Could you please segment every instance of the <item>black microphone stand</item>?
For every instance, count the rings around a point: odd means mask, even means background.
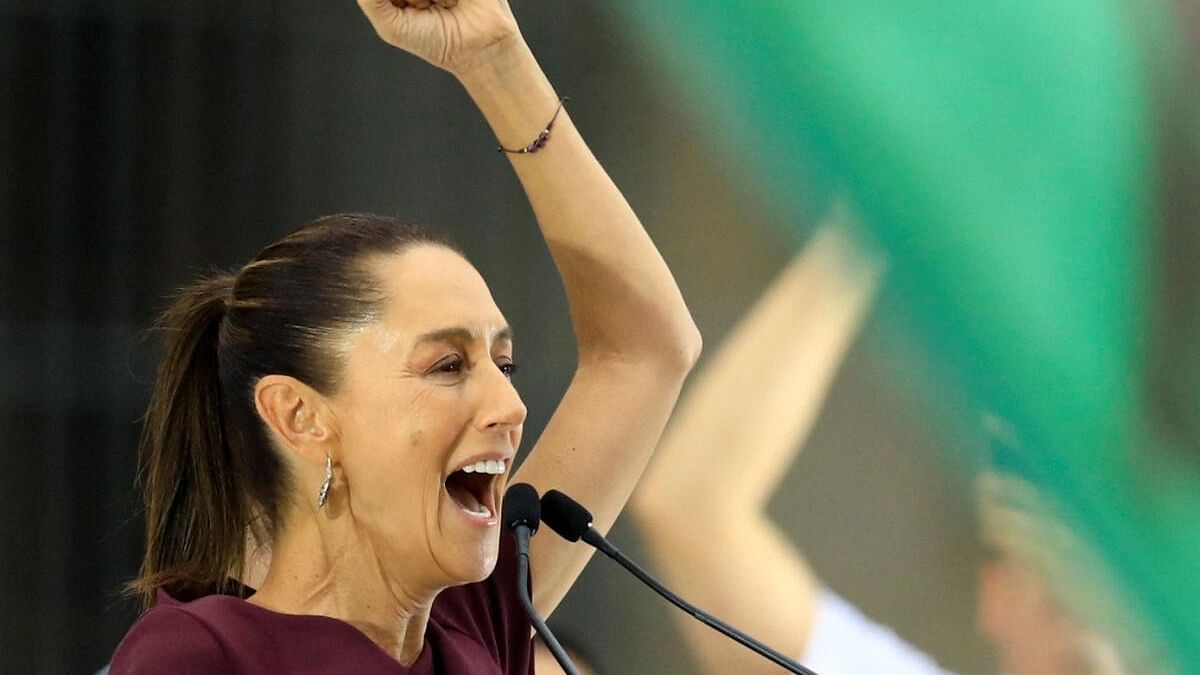
[[[533,605],[529,585],[529,545],[531,536],[536,532],[540,522],[540,502],[536,490],[530,484],[518,483],[509,487],[504,496],[502,518],[506,526],[514,532],[517,548],[517,564],[518,586],[520,600],[536,631],[567,675],[579,675],[578,671],[557,639]]]
[[[521,524],[514,527],[518,550],[517,569],[519,593],[521,602],[530,618],[532,623],[551,653],[567,675],[579,675],[578,671],[566,652],[533,605],[529,587],[529,541],[531,533],[530,528],[526,525]]]

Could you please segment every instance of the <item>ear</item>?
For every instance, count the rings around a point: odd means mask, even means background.
[[[255,386],[254,397],[257,412],[283,447],[298,453],[306,459],[323,464],[327,455],[332,455],[336,431],[335,422],[332,412],[322,396],[313,389],[293,377],[273,374],[262,377]]]

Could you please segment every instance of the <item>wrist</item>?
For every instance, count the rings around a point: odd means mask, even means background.
[[[468,89],[485,87],[497,80],[509,79],[528,67],[528,62],[533,60],[531,52],[520,33],[511,33],[497,40],[469,58],[462,61],[451,69],[452,74]]]
[[[499,145],[505,147],[523,147],[535,139],[558,109],[560,100],[526,44],[518,36],[510,44],[496,45],[495,51],[477,60],[469,67],[454,72],[493,130]]]
[[[544,97],[557,101],[552,88],[528,46],[519,34],[497,42],[470,62],[455,70],[454,75],[485,114],[492,108],[500,108],[516,104],[532,105]]]

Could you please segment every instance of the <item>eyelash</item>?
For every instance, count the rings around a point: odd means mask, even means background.
[[[456,356],[440,363],[435,367],[436,372],[442,373],[455,374],[461,371],[463,364],[463,358]]]
[[[456,356],[452,358],[444,361],[435,367],[435,372],[449,374],[457,374],[461,372],[464,364],[464,359],[460,356]],[[497,364],[498,367],[505,376],[511,379],[518,369],[517,364],[512,361],[508,361]]]

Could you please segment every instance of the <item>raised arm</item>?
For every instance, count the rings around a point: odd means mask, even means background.
[[[817,583],[803,555],[767,517],[764,507],[800,448],[819,414],[835,371],[856,334],[878,285],[882,263],[865,256],[838,227],[827,227],[818,232],[744,318],[690,388],[631,504],[646,547],[667,583],[695,604],[795,658],[803,653],[814,615]],[[770,663],[680,613],[679,626],[700,662],[712,672],[735,673],[783,672]]]
[[[682,382],[700,352],[700,338],[668,268],[627,202],[590,152],[564,109],[557,117],[548,144],[537,154],[511,157],[564,282],[578,346],[579,362],[566,394],[514,480],[529,482],[542,491],[556,487],[588,506],[602,532],[612,525],[639,479],[676,402]],[[521,147],[535,137],[558,106],[558,97],[522,43],[462,79],[505,147]],[[590,549],[549,535],[535,538],[531,552],[536,607],[548,614],[558,603],[590,557]]]
[[[699,353],[701,340],[668,268],[627,202],[584,143],[565,108],[558,115],[547,143],[537,153],[508,156],[524,187],[565,286],[578,345],[579,361],[570,388],[514,480],[529,482],[542,491],[555,487],[575,497],[593,512],[598,528],[607,529],[614,521],[635,486],[673,408],[683,380]],[[559,107],[559,98],[518,32],[507,3],[501,0],[446,1],[427,9],[396,8],[387,0],[360,0],[360,4],[384,39],[405,48],[454,73],[476,103],[504,147],[520,148],[535,140]],[[584,566],[590,551],[548,535],[534,538],[531,555],[537,609],[549,615]]]

